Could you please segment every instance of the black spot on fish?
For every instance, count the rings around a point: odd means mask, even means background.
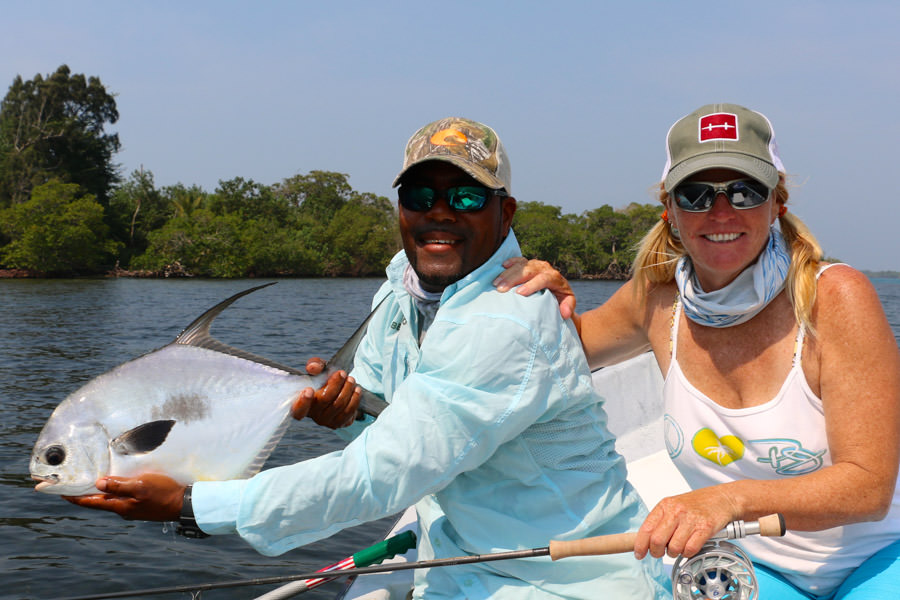
[[[204,396],[197,394],[177,394],[168,398],[161,407],[153,409],[152,416],[159,419],[172,419],[185,424],[205,418],[209,412],[208,400]]]
[[[175,423],[175,420],[160,420],[146,423],[138,426],[118,436],[110,442],[111,449],[118,454],[125,455],[141,454],[149,452],[157,448],[164,442]]]

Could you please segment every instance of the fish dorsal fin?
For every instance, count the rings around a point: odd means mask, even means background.
[[[232,296],[209,309],[187,326],[184,330],[172,343],[202,348],[245,359],[292,374],[304,376],[308,373],[278,363],[271,360],[237,348],[232,347],[212,337],[210,330],[211,325],[215,318],[238,299],[251,293],[277,283],[277,281],[247,289]]]
[[[355,355],[358,347],[366,333],[369,323],[377,312],[384,302],[384,298],[372,311],[352,335],[336,353],[328,363],[328,367],[329,371],[343,370],[348,371],[352,369]]]
[[[347,341],[336,353],[328,363],[327,368],[329,372],[343,370],[349,373],[352,369],[355,355],[358,347],[366,333],[370,321],[384,302],[384,298],[373,310]],[[363,389],[360,404],[361,411],[372,416],[376,417],[387,407],[387,403],[371,392]]]
[[[208,310],[190,324],[172,343],[202,348],[245,359],[292,374],[304,376],[309,375],[306,371],[288,367],[271,360],[240,349],[232,347],[214,338],[210,333],[210,326],[216,317],[238,299],[260,289],[273,285],[278,282],[272,282],[242,291],[221,302]],[[352,369],[355,353],[366,332],[369,323],[384,301],[382,300],[335,355],[327,365],[329,372],[344,370],[348,372]],[[363,390],[359,409],[365,413],[376,417],[387,407],[387,403],[367,390]]]
[[[125,455],[145,454],[154,450],[164,442],[176,421],[172,420],[157,420],[140,425],[119,435],[109,442],[110,447],[116,454]]]

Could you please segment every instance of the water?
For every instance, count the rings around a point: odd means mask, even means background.
[[[56,496],[35,493],[27,471],[31,448],[48,416],[62,398],[88,380],[124,361],[165,345],[192,320],[220,300],[263,281],[249,280],[229,281],[99,279],[93,280],[0,280],[0,556],[0,600],[44,600],[77,595],[283,575],[322,568],[379,540],[391,522],[390,518],[344,531],[328,539],[273,558],[260,556],[236,536],[219,536],[190,541],[163,530],[162,524],[125,521],[115,515],[74,507]],[[218,317],[212,331],[222,341],[289,365],[302,366],[309,356],[331,357],[367,314],[371,297],[381,283],[378,279],[282,280],[277,285],[244,297]],[[343,443],[329,431],[303,422],[294,424],[268,462],[268,467],[291,463],[340,448]],[[874,281],[895,334],[900,341],[900,279]],[[619,282],[573,282],[581,311],[599,304],[619,288]],[[256,586],[203,592],[204,600],[251,599],[276,586]],[[309,600],[331,598],[342,586],[333,582],[301,596]],[[190,594],[169,594],[158,598],[191,598]]]

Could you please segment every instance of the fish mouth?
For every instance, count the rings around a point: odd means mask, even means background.
[[[59,481],[59,476],[55,474],[45,476],[31,475],[32,480],[37,481],[37,485],[35,487],[35,491],[41,491],[47,488],[57,484]]]

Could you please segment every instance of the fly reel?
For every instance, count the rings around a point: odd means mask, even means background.
[[[690,558],[678,557],[674,564],[672,574],[673,596],[675,600],[758,600],[758,585],[753,565],[746,553],[737,546],[725,541],[707,542],[698,553]]]

